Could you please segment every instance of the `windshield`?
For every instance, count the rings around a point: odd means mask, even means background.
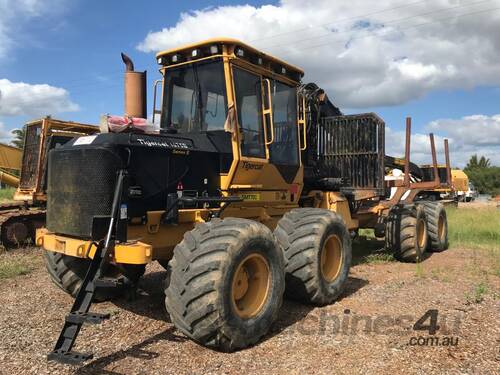
[[[164,88],[161,127],[174,129],[181,133],[185,133],[218,130],[223,130],[227,112],[227,104],[223,65],[221,60],[216,61],[195,63],[186,65],[166,71],[165,84]]]

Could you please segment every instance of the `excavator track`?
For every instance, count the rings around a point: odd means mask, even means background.
[[[16,203],[0,204],[0,239],[3,245],[7,249],[22,246],[28,244],[29,242],[34,243],[36,229],[41,227],[45,221],[45,209],[38,207],[30,207],[22,203]]]

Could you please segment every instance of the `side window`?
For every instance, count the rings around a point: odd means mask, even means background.
[[[274,136],[274,141],[269,148],[271,162],[274,164],[285,165],[299,165],[299,160],[297,122],[297,100],[296,87],[292,87],[273,80],[271,89],[273,112]]]
[[[178,85],[174,83],[172,89],[172,100],[171,123],[174,128],[178,129],[182,129],[186,132],[189,132],[193,130],[193,124],[195,117],[193,112],[192,103],[193,98],[194,94],[194,90]]]
[[[221,129],[221,124],[224,124],[226,117],[226,113],[225,106],[226,108],[225,100],[225,96],[214,92],[208,91],[206,101],[206,109],[205,120],[206,128],[208,131]]]
[[[236,105],[238,120],[242,133],[241,149],[242,155],[252,157],[265,158],[265,149],[262,120],[261,77],[233,66],[234,83],[235,87]]]

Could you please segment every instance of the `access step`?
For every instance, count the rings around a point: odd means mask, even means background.
[[[110,313],[101,314],[103,313],[88,313],[90,312],[85,313],[76,311],[77,312],[72,312],[66,316],[65,321],[68,323],[79,324],[88,323],[95,324],[99,324],[106,320],[110,318]]]
[[[124,287],[124,280],[121,278],[98,278],[93,281],[95,289],[96,288],[120,288]]]
[[[63,351],[62,349],[58,349],[53,351],[46,356],[49,361],[55,361],[61,363],[73,365],[78,365],[84,362],[93,358],[93,354],[87,354],[70,351]]]

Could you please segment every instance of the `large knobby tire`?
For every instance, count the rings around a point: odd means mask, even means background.
[[[391,211],[386,220],[386,249],[393,252],[396,259],[405,262],[410,262],[414,263],[422,260],[428,243],[427,225],[425,213],[423,207],[411,205],[403,207],[394,207]]]
[[[344,289],[348,276],[352,257],[351,240],[349,232],[341,216],[329,210],[314,208],[299,208],[290,211],[279,221],[274,233],[285,256],[286,284],[286,292],[287,297],[309,303],[323,305],[331,303],[337,299]]]
[[[166,307],[174,325],[188,337],[201,344],[218,350],[231,351],[247,347],[255,343],[268,332],[272,324],[277,318],[283,297],[285,283],[284,278],[284,262],[282,254],[271,231],[263,225],[254,221],[236,218],[213,219],[209,222],[200,224],[185,234],[183,240],[175,247],[173,257],[170,263],[171,269],[170,283],[166,291]]]
[[[426,214],[428,235],[428,250],[435,252],[440,252],[445,250],[449,247],[448,236],[448,225],[446,211],[442,203],[434,202],[425,202],[421,204]]]
[[[51,251],[43,251],[44,255],[46,268],[53,283],[61,289],[73,297],[76,297],[90,264],[90,260],[74,257]],[[105,274],[106,277],[118,277],[122,275],[126,277],[131,284],[136,284],[145,271],[145,265],[121,265],[119,268],[111,264]],[[98,290],[93,298],[98,301],[103,301],[117,297],[124,292],[122,290]]]

